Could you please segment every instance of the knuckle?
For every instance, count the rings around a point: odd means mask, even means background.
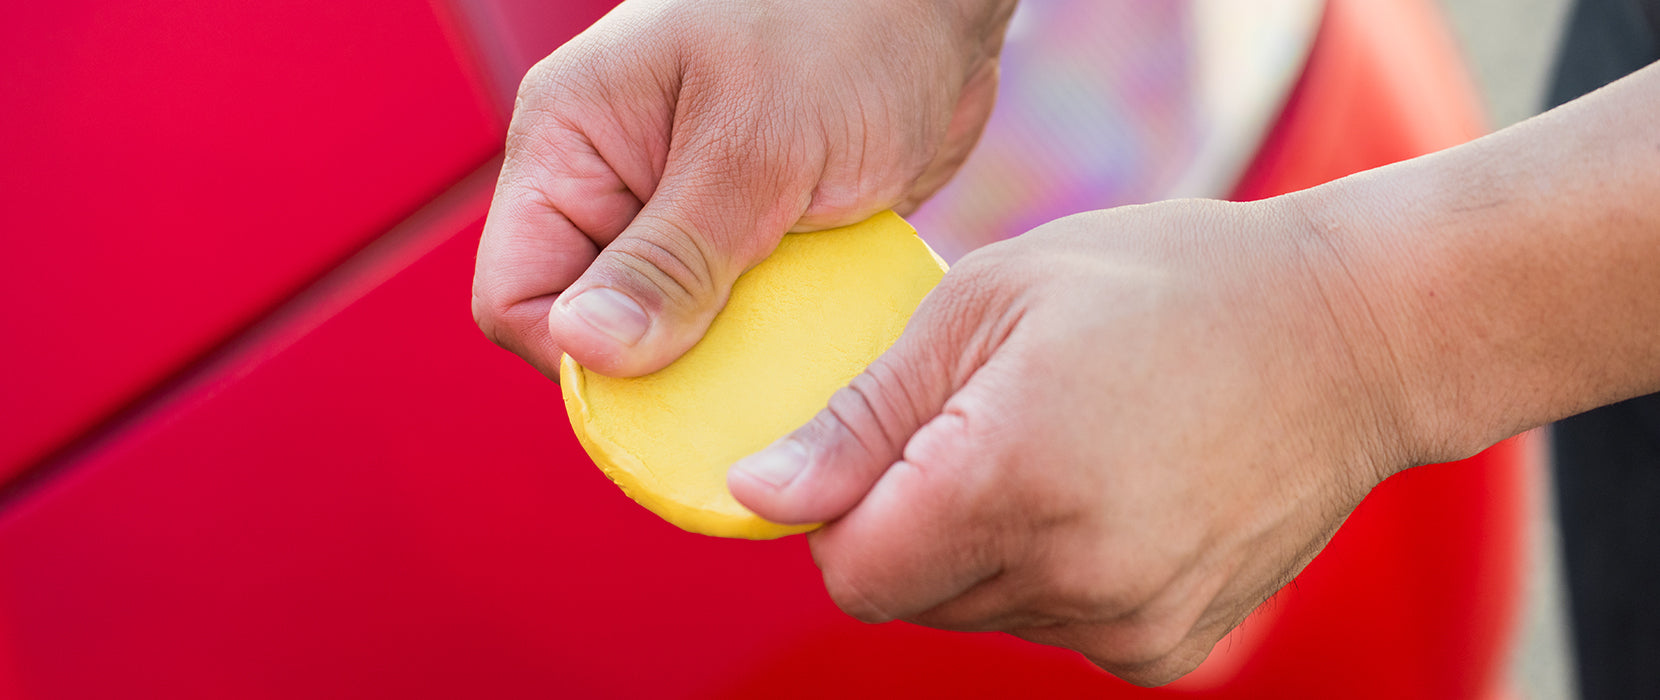
[[[1137,623],[1111,624],[1088,649],[1081,650],[1094,663],[1127,680],[1145,685],[1166,683],[1184,674],[1198,663],[1187,666],[1193,655],[1189,653],[1188,632],[1176,625]]]
[[[530,68],[521,80],[515,93],[514,111],[516,126],[521,119],[553,110],[567,91],[564,86],[569,80],[571,72],[568,63],[558,51],[539,61]]]
[[[1119,616],[1133,615],[1147,606],[1152,597],[1152,591],[1140,579],[1132,578],[1115,584],[1087,589],[1088,582],[1078,581],[1080,599],[1083,604],[1104,615]],[[1107,576],[1101,576],[1097,579],[1106,580]]]
[[[1060,573],[1051,572],[1045,585],[1053,597],[1070,615],[1087,619],[1115,619],[1131,613],[1142,605],[1143,599],[1139,593],[1130,588],[1112,585],[1106,577],[1083,575],[1074,572]]]
[[[812,216],[842,222],[851,223],[854,215],[863,212],[874,199],[865,196],[863,189],[858,182],[832,177],[817,184],[812,193],[810,202],[804,216]]]
[[[885,357],[880,359],[831,396],[827,406],[826,414],[855,439],[867,453],[874,455],[899,454],[905,438],[899,426],[914,425],[915,407],[907,398],[907,384],[901,362]]]
[[[543,57],[530,67],[520,81],[516,93],[515,106],[536,109],[581,93],[583,88],[597,81],[596,66],[610,65],[608,61],[594,60],[601,54],[591,42],[578,37]]]
[[[846,225],[856,223],[885,209],[895,208],[905,200],[909,190],[897,184],[863,182],[858,176],[840,177],[828,172],[812,189],[802,218],[809,218],[824,225]]]
[[[1104,663],[1091,659],[1097,665],[1125,681],[1141,687],[1157,687],[1169,684],[1192,672],[1202,663],[1206,655],[1202,653],[1188,653],[1185,648],[1172,651],[1155,660],[1139,664],[1125,664]]]
[[[553,54],[540,60],[531,67],[521,79],[515,94],[515,112],[530,108],[548,89],[557,70],[555,66],[557,60]]]
[[[604,250],[615,262],[628,270],[637,278],[653,286],[660,295],[671,303],[694,305],[711,300],[715,287],[710,263],[696,237],[687,230],[660,218],[654,218],[649,224],[654,234],[620,237]],[[636,225],[643,224],[637,218]]]
[[[1161,589],[1158,577],[1126,572],[1140,572],[1146,565],[1132,559],[1110,558],[1086,555],[1082,558],[1045,557],[1036,565],[1040,567],[1039,584],[1056,615],[1072,619],[1108,622],[1116,632],[1114,636],[1134,640],[1144,635],[1148,628],[1147,609]]]
[[[471,296],[471,312],[475,324],[485,336],[489,340],[496,345],[505,347],[500,331],[503,314],[503,310],[475,289]]]
[[[1135,632],[1121,656],[1125,661],[1143,668],[1154,669],[1162,665],[1176,652],[1184,636],[1183,631],[1168,627],[1156,627]]]
[[[510,161],[536,155],[558,146],[563,138],[571,132],[581,132],[582,123],[594,115],[596,101],[602,97],[605,83],[583,67],[584,63],[567,55],[563,48],[534,65],[521,80],[516,92],[512,115],[507,131],[506,154]]]
[[[981,452],[978,446],[980,436],[968,428],[968,419],[963,413],[953,410],[948,406],[947,411],[930,421],[924,429],[918,431],[905,445],[903,454],[906,461],[921,465],[954,465],[963,462],[968,455],[973,455]]]
[[[889,621],[895,618],[884,611],[866,591],[865,587],[855,578],[851,576],[845,571],[845,567],[831,567],[824,570],[824,579],[827,593],[838,608],[848,615],[860,621],[873,624]]]

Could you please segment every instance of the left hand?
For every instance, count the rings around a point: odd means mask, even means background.
[[[480,242],[472,298],[473,317],[485,335],[556,381],[563,354],[598,373],[635,377],[662,369],[700,341],[740,274],[770,255],[787,230],[810,231],[855,223],[887,208],[907,211],[941,188],[964,161],[990,115],[996,89],[998,57],[1014,0],[847,0],[807,3],[790,0],[629,0],[536,65],[521,84],[497,189]]]

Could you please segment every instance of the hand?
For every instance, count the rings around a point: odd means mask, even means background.
[[[645,374],[667,365],[700,339],[739,274],[768,255],[785,232],[851,224],[888,207],[909,210],[943,185],[966,157],[989,115],[995,92],[997,54],[1014,0],[841,0],[837,2],[718,2],[706,0],[636,0],[627,2],[533,68],[520,88],[500,179],[480,245],[472,301],[475,320],[488,336],[556,380],[562,351],[595,371],[624,377]]]
[[[1195,668],[1220,638],[1311,560],[1359,501],[1386,476],[1416,460],[1384,345],[1329,243],[1285,199],[1253,204],[1183,201],[1071,216],[968,256],[924,302],[900,340],[804,428],[734,467],[728,480],[735,497],[762,516],[781,523],[833,521],[809,538],[829,593],[846,612],[868,622],[902,619],[949,630],[1004,630],[1030,640],[1074,649],[1113,674],[1140,684],[1163,684]]]

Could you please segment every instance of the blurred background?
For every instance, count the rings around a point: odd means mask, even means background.
[[[298,0],[282,3],[72,1],[7,8],[0,34],[0,354],[0,697],[815,697],[877,696],[1573,698],[1557,543],[1537,437],[1506,443],[1464,465],[1417,468],[1381,486],[1307,571],[1223,643],[1197,675],[1164,690],[1136,689],[1103,676],[1073,655],[1001,637],[853,623],[828,603],[800,538],[761,544],[681,534],[623,498],[584,457],[566,425],[557,387],[482,338],[468,318],[466,290],[517,81],[532,63],[605,13],[604,0]],[[1537,111],[1566,10],[1565,0],[1197,0],[1187,3],[1028,0],[1011,33],[1004,95],[985,143],[957,181],[914,220],[948,258],[1071,211],[1174,196],[1267,197],[1459,142]]]

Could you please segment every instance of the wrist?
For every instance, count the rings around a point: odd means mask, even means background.
[[[1660,104],[1660,68],[1651,67],[1577,102],[1477,141],[1295,194],[1289,200],[1307,212],[1313,228],[1333,244],[1395,366],[1404,428],[1416,464],[1465,457],[1511,435],[1579,412],[1660,389],[1660,276],[1654,252],[1660,239],[1659,149],[1652,148],[1654,107]]]
[[[1563,415],[1559,395],[1574,393],[1574,378],[1560,373],[1540,346],[1547,319],[1529,311],[1526,298],[1539,293],[1544,280],[1505,267],[1517,241],[1541,224],[1526,189],[1465,149],[1456,149],[1348,177],[1285,198],[1305,215],[1311,236],[1330,252],[1331,263],[1319,272],[1343,331],[1368,380],[1368,392],[1376,395],[1387,411],[1389,436],[1402,450],[1396,469],[1466,458],[1503,439]]]
[[[1447,386],[1446,365],[1419,361],[1442,337],[1435,320],[1413,301],[1419,260],[1403,230],[1412,224],[1403,215],[1402,193],[1376,171],[1271,200],[1291,210],[1300,225],[1297,244],[1337,339],[1334,344],[1347,354],[1347,376],[1340,378],[1338,393],[1353,405],[1347,407],[1362,424],[1354,433],[1362,443],[1353,447],[1368,454],[1374,484],[1410,466],[1464,458],[1487,445],[1468,447],[1473,441],[1458,433],[1459,419],[1439,397]]]

